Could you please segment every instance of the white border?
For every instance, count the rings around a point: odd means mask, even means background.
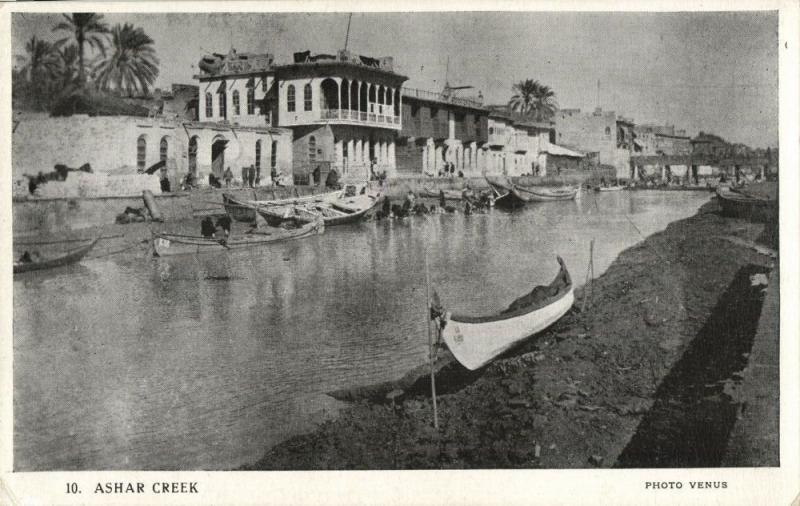
[[[11,117],[10,110],[11,12],[223,12],[372,11],[377,12],[457,10],[490,11],[694,11],[779,10],[780,148],[781,184],[781,467],[777,469],[582,470],[351,472],[66,472],[12,473],[12,269],[0,269],[0,315],[2,408],[0,412],[0,504],[248,504],[526,504],[667,504],[791,504],[800,493],[798,459],[798,393],[798,335],[798,276],[798,152],[800,110],[798,106],[799,19],[797,2],[785,0],[739,2],[655,0],[645,4],[634,0],[553,2],[468,1],[435,4],[429,1],[397,1],[381,5],[373,1],[335,1],[294,2],[149,2],[105,3],[55,2],[0,4],[0,168],[0,192],[10,197]],[[95,495],[90,493],[96,481],[197,481],[200,495]],[[11,264],[11,198],[3,198],[0,205],[0,258],[2,266]],[[727,490],[688,490],[687,480],[727,481]],[[683,490],[645,491],[645,481],[684,481]],[[78,482],[84,492],[80,496],[63,493],[68,481]]]

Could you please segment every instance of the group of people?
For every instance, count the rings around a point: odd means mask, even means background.
[[[447,203],[444,191],[440,190],[438,201],[438,206],[434,204],[427,206],[421,202],[417,202],[417,195],[410,189],[403,200],[403,204],[392,204],[388,197],[384,197],[382,208],[376,214],[376,219],[389,218],[402,218],[414,215],[453,213],[459,211],[457,207]],[[482,193],[475,196],[468,184],[462,191],[463,211],[466,216],[478,212],[484,212],[490,208],[492,197],[490,193]]]
[[[215,223],[211,217],[204,218],[201,223],[201,235],[205,238],[226,240],[230,235],[231,231],[232,221],[229,216],[225,215],[218,218]]]
[[[443,169],[439,171],[438,176],[441,177],[455,177],[456,169],[456,165],[452,162],[445,162]],[[458,175],[459,179],[464,177],[463,171],[459,170]]]

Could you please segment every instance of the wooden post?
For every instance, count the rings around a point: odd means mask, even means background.
[[[583,313],[585,309],[587,300],[589,295],[590,287],[591,287],[593,292],[593,280],[594,276],[593,267],[593,253],[594,239],[591,239],[590,244],[590,257],[589,262],[587,266],[587,273],[586,280],[584,286],[584,295],[581,308],[581,313]]]
[[[434,426],[438,431],[438,413],[435,383],[434,356],[434,344],[431,329],[431,321],[430,314],[431,304],[430,283],[430,279],[428,263],[427,249],[426,247],[425,254],[426,293],[427,306],[426,307],[426,324],[428,337],[429,349],[430,377],[434,419]]]

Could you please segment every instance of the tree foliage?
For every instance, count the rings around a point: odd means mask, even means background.
[[[548,86],[542,84],[537,80],[527,79],[513,85],[512,90],[514,94],[511,98],[508,105],[511,110],[527,116],[536,121],[548,121],[554,114],[558,107],[555,96],[555,92]]]
[[[103,90],[113,90],[123,91],[130,96],[137,92],[147,93],[158,75],[158,66],[159,62],[153,45],[153,41],[141,28],[137,28],[126,22],[123,26],[117,25],[111,30],[111,54],[95,68],[96,76],[95,81],[97,86]]]

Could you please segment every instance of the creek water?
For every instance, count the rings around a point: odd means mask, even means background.
[[[580,200],[532,205],[511,214],[498,210],[483,215],[434,215],[332,228],[320,236],[254,249],[207,255],[152,258],[125,256],[91,259],[74,266],[17,277],[14,281],[14,452],[16,470],[165,469],[227,469],[258,460],[270,446],[311,427],[343,406],[324,392],[394,379],[425,361],[427,347],[424,263],[427,254],[433,285],[447,309],[462,313],[489,313],[501,309],[534,285],[548,283],[559,269],[554,255],[562,255],[578,286],[585,280],[590,240],[594,239],[595,276],[600,275],[621,251],[675,221],[694,214],[711,196],[703,192],[621,192],[585,193]]]

